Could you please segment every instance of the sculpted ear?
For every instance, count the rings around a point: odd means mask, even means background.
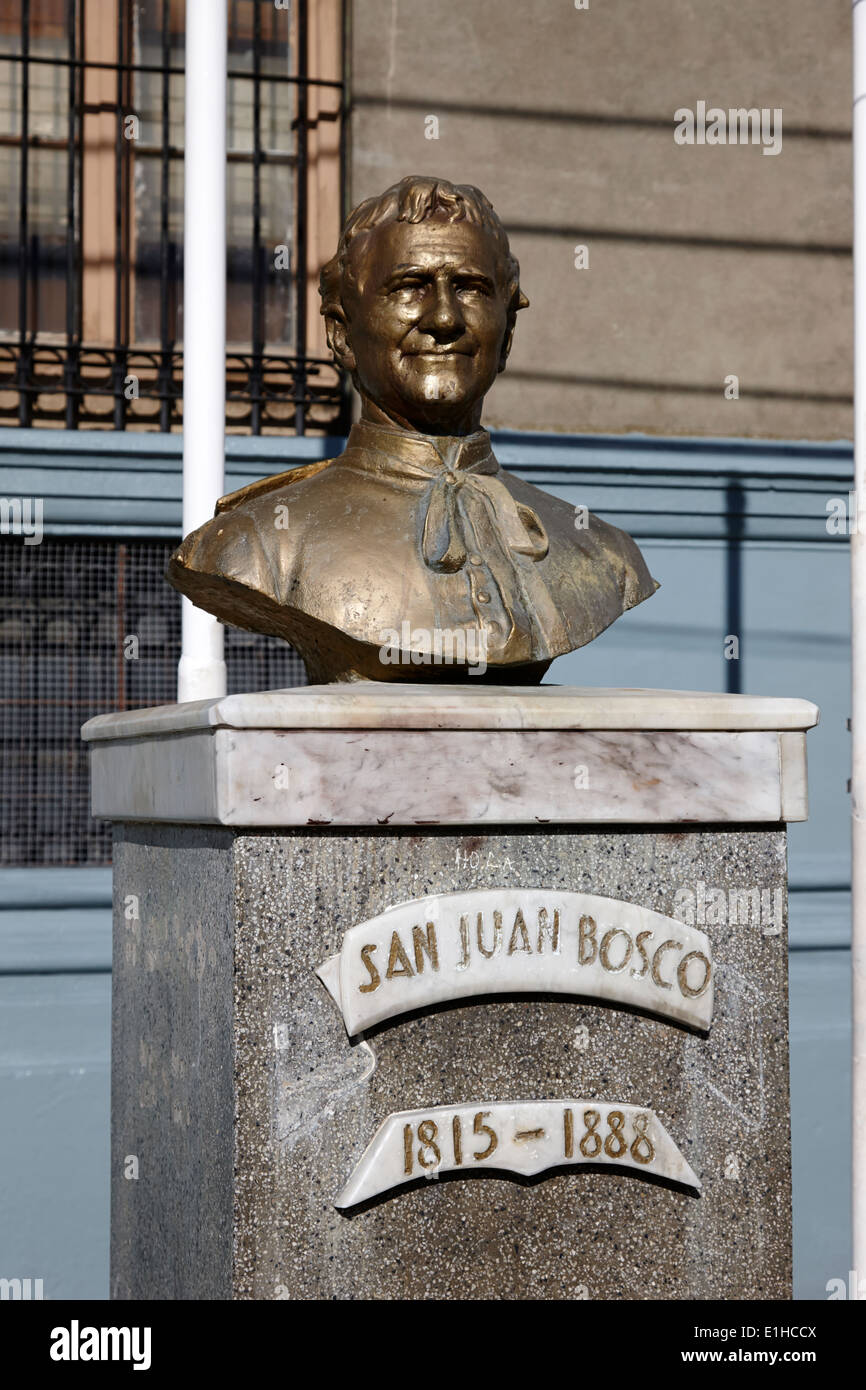
[[[501,373],[506,367],[507,360],[511,350],[513,340],[515,325],[515,319],[513,315],[509,315],[509,323],[503,341],[497,370]]]
[[[356,365],[355,356],[349,344],[348,326],[343,310],[333,309],[325,315],[326,334],[328,345],[338,366],[350,373],[354,371]]]
[[[512,300],[508,311],[507,326],[500,354],[498,369],[500,373],[504,370],[511,350],[518,311],[529,306],[529,301],[525,294],[518,288],[516,295]]]

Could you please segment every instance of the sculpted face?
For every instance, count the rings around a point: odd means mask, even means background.
[[[390,222],[360,236],[352,247],[354,283],[347,296],[348,322],[334,332],[334,347],[344,366],[354,373],[368,418],[377,418],[377,409],[399,425],[426,433],[463,434],[479,428],[482,400],[505,363],[510,344],[507,307],[496,243],[484,228],[467,221],[453,222],[434,217],[417,224]]]

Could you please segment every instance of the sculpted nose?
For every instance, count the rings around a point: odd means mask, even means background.
[[[464,331],[465,325],[461,307],[456,294],[450,285],[439,282],[436,287],[435,299],[419,327],[436,337],[450,337],[458,335]]]

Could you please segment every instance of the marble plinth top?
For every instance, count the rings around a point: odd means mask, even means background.
[[[684,731],[803,731],[818,724],[819,709],[808,700],[719,693],[645,689],[542,686],[522,687],[373,683],[350,685],[321,685],[245,694],[97,716],[81,728],[84,741],[142,738],[211,729],[324,729]]]
[[[803,819],[806,814],[806,729],[817,723],[818,711],[809,701],[694,692],[556,687],[484,688],[364,683],[247,694],[95,717],[84,726],[83,737],[91,743],[92,813],[105,819],[174,820],[239,826],[382,825],[521,823],[777,822]]]

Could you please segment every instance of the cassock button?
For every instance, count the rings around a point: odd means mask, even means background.
[[[482,558],[478,553],[470,554],[469,559],[470,563],[477,566],[482,564]]]
[[[480,590],[477,595],[478,601],[482,603],[486,603],[490,602],[490,594],[486,591]]]

